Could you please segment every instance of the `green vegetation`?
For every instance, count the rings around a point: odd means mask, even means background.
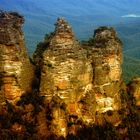
[[[123,69],[123,76],[124,80],[128,83],[131,79],[135,77],[139,77],[140,75],[140,60],[129,57],[125,55],[123,59],[123,63],[122,67]]]

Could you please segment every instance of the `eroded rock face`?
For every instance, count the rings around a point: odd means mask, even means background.
[[[129,83],[128,88],[128,92],[130,95],[131,93],[134,98],[135,100],[135,105],[138,107],[140,107],[140,78],[135,78]]]
[[[99,116],[109,111],[115,112],[115,117],[116,115],[118,119],[109,121],[115,125],[119,124],[120,120],[116,113],[121,107],[121,99],[120,99],[122,79],[122,68],[121,70],[122,56],[121,43],[115,32],[113,28],[101,27],[95,31],[94,40],[94,44],[92,48],[88,49],[83,49],[77,40],[75,39],[74,34],[71,28],[68,24],[63,18],[59,18],[55,25],[56,27],[54,32],[49,39],[49,42],[45,48],[37,49],[42,51],[34,53],[37,54],[43,53],[40,56],[34,55],[35,62],[37,63],[37,66],[41,67],[40,86],[40,95],[45,96],[45,103],[51,104],[55,101],[55,105],[51,109],[53,118],[51,126],[53,132],[59,135],[67,136],[67,132],[75,133],[73,127],[74,127],[76,132],[76,126],[76,122],[81,121],[87,125],[91,123],[97,123],[99,120]],[[71,123],[75,124],[67,129],[67,125]],[[105,118],[101,117],[101,121]]]
[[[52,133],[58,136],[62,136],[66,137],[68,133],[76,134],[77,129],[94,123],[98,124],[102,124],[106,121],[110,122],[116,126],[120,123],[121,120],[117,112],[121,107],[121,101],[120,96],[122,88],[122,68],[121,70],[122,56],[121,43],[116,34],[113,28],[103,27],[95,30],[93,41],[93,46],[89,49],[84,49],[75,37],[71,27],[68,24],[63,18],[58,18],[58,19],[55,25],[55,31],[49,36],[47,41],[42,44],[44,46],[38,47],[34,55],[34,62],[36,65],[37,83],[34,91],[29,98],[27,93],[27,100],[25,100],[25,96],[22,97],[18,109],[22,109],[21,120],[30,124],[35,123],[38,137],[43,138]],[[27,54],[24,42],[24,37],[21,28],[24,21],[23,17],[15,13],[5,13],[1,12],[0,15],[0,107],[1,108],[0,114],[8,113],[2,104],[7,101],[15,105],[16,103],[23,94],[31,91],[33,76],[33,67],[30,62]],[[130,86],[139,106],[139,79],[133,81]],[[28,128],[14,121],[10,128],[15,133],[25,133]],[[28,99],[32,100],[28,104]],[[38,96],[38,89],[40,94]],[[105,116],[109,113],[108,117]]]
[[[21,30],[22,25],[24,21],[23,17],[16,13],[11,13],[1,12],[0,15],[0,82],[0,94],[1,102],[5,102],[6,100],[14,104],[18,101],[21,95],[26,92],[31,90],[31,86],[33,78],[33,67],[30,63],[25,46],[24,40],[24,36]]]
[[[116,33],[113,28],[105,27],[100,27],[99,29],[95,30],[94,39],[94,45],[92,50],[93,70],[93,84],[95,99],[97,104],[96,107],[96,113],[104,113],[108,111],[116,111],[120,109],[121,107],[121,101],[120,96],[121,92],[122,76],[122,70],[121,66],[122,62],[122,46],[120,41],[116,34]]]
[[[74,36],[71,28],[68,24],[64,19],[58,19],[57,24],[56,22],[56,27],[54,35],[51,40],[49,48],[43,53],[43,65],[41,78],[40,93],[43,95],[45,95],[47,100],[51,100],[53,96],[57,95],[66,103],[77,102],[80,98],[80,97],[85,90],[91,90],[91,86],[90,85],[92,82],[92,66],[90,61],[88,60],[86,50],[82,49],[77,41]]]
[[[45,50],[43,54],[43,58],[41,64],[43,64],[42,67],[41,73],[40,94],[45,97],[45,101],[51,102],[53,98],[53,97],[58,96],[66,106],[66,110],[65,111],[70,115],[75,115],[79,117],[82,117],[83,113],[81,111],[80,106],[80,102],[88,93],[92,100],[92,96],[90,92],[93,90],[92,89],[93,70],[92,67],[91,60],[88,59],[87,55],[87,51],[81,48],[79,43],[75,38],[73,32],[71,28],[68,24],[63,18],[59,18],[57,21],[55,31],[50,41],[49,47]],[[65,117],[61,112],[63,112],[60,107],[56,109],[52,109],[53,111],[54,118],[57,118],[57,120],[51,122],[56,126],[56,122],[60,122],[60,126],[62,122],[63,124],[63,126],[68,126],[64,123],[66,123],[66,119],[61,119],[58,121],[58,118],[66,118]],[[64,133],[65,137],[67,128],[63,128],[63,130],[60,130],[60,133]],[[55,130],[58,132],[61,127]],[[59,113],[59,117],[56,117],[56,113],[58,115]]]

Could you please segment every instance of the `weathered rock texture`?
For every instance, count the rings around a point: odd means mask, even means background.
[[[93,47],[90,51],[93,67],[93,86],[94,96],[96,103],[96,104],[92,105],[97,107],[94,109],[96,113],[95,117],[95,121],[96,123],[100,122],[99,116],[103,113],[110,111],[114,112],[114,114],[112,113],[114,115],[111,115],[113,119],[110,117],[109,121],[115,125],[119,124],[120,120],[119,117],[116,112],[122,108],[121,103],[122,83],[122,70],[121,66],[122,62],[122,46],[121,42],[117,36],[117,35],[114,29],[109,27],[101,27],[96,30],[95,31],[93,41]],[[103,118],[107,119],[104,115],[102,119],[103,121]]]
[[[82,113],[80,109],[80,101],[88,92],[89,94],[92,89],[92,82],[93,72],[91,62],[92,61],[87,58],[87,51],[81,48],[79,43],[75,38],[73,32],[71,28],[66,21],[62,18],[61,18],[57,20],[55,31],[51,39],[48,47],[43,53],[43,58],[41,64],[43,64],[41,69],[41,73],[40,94],[43,96],[45,96],[45,100],[49,102],[53,102],[52,101],[55,96],[59,97],[66,106],[66,112],[70,115],[75,115],[81,117],[82,117]],[[57,131],[63,131],[59,133],[65,133],[64,136],[66,133],[66,129],[61,126],[60,128],[61,122],[63,126],[66,126],[66,117],[64,114],[62,109],[57,107],[58,108],[53,109],[53,115],[55,119],[52,123],[55,124],[54,127]],[[59,128],[56,127],[57,122],[59,124],[58,126]],[[90,93],[91,98],[92,100],[92,96]]]
[[[36,74],[34,77],[34,72],[33,67],[29,60],[24,43],[24,37],[21,28],[24,21],[23,17],[16,13],[5,13],[1,12],[0,15],[0,131],[1,133],[1,128],[5,130],[5,125],[9,131],[20,136],[22,135],[25,140],[25,135],[36,136],[31,139],[41,139],[45,138],[51,134],[55,134],[57,136],[62,136],[66,137],[68,134],[72,134],[76,135],[78,128],[87,128],[93,124],[96,126],[99,125],[104,127],[104,129],[109,128],[103,126],[107,122],[111,123],[118,129],[125,131],[120,133],[129,133],[131,126],[129,123],[132,116],[132,126],[133,124],[135,114],[132,107],[128,107],[130,101],[132,106],[135,102],[131,102],[130,95],[133,95],[135,100],[136,106],[140,107],[140,79],[138,78],[134,79],[128,86],[127,93],[126,91],[126,87],[122,79],[122,71],[121,67],[122,61],[122,44],[113,28],[105,27],[101,27],[95,30],[94,36],[92,40],[92,46],[90,47],[83,46],[77,41],[71,28],[63,18],[58,18],[58,19],[55,25],[55,31],[49,35],[45,37],[45,41],[39,44],[34,54],[33,58],[34,63],[36,66]],[[122,122],[126,122],[129,124],[128,128],[121,126],[121,119],[120,117],[124,118]],[[127,111],[124,111],[123,107],[127,107]],[[35,77],[34,87],[32,82]],[[98,126],[99,134],[101,129]],[[124,104],[127,100],[127,105]],[[140,126],[136,123],[138,127]]]
[[[15,104],[19,99],[22,94],[26,92],[31,90],[31,86],[33,77],[33,68],[31,64],[30,63],[26,50],[24,40],[24,36],[21,30],[21,27],[24,22],[24,21],[23,17],[16,13],[7,13],[1,12],[0,15],[0,100],[1,102],[10,101],[10,102]]]
[[[134,98],[135,105],[138,107],[140,107],[140,78],[134,78],[128,85],[128,93],[132,95]]]
[[[51,127],[53,132],[59,135],[67,136],[66,135],[68,131],[74,133],[73,130],[76,129],[76,125],[79,120],[86,124],[98,122],[100,117],[101,121],[105,118],[100,116],[104,113],[110,111],[114,112],[119,110],[121,107],[121,101],[120,97],[122,80],[122,72],[121,68],[122,58],[121,43],[117,36],[113,28],[101,27],[95,31],[94,39],[94,43],[91,49],[83,49],[77,40],[75,39],[74,34],[71,28],[68,24],[63,18],[59,18],[57,21],[54,33],[52,33],[47,46],[44,50],[40,48],[41,55],[38,56],[39,52],[39,47],[34,55],[34,59],[37,65],[37,66],[41,67],[40,86],[40,95],[45,96],[45,102],[50,104],[55,101],[56,107],[55,104],[52,108],[52,114],[53,118]],[[120,120],[116,114],[117,119],[111,121],[116,125]],[[70,123],[76,124],[74,126],[67,128],[67,125]]]
[[[103,113],[108,111],[110,110],[114,111],[115,110],[119,110],[121,107],[121,102],[120,98],[122,79],[122,71],[121,67],[122,61],[122,48],[121,43],[114,30],[115,29],[104,27],[100,27],[99,29],[95,30],[94,39],[94,45],[92,51],[93,69],[93,84],[95,95],[95,99],[97,103],[97,106],[96,111],[99,112]]]
[[[92,82],[92,67],[90,62],[87,58],[87,55],[86,50],[82,49],[77,41],[76,41],[70,26],[68,25],[66,21],[62,19],[58,19],[57,24],[56,22],[56,27],[54,35],[51,40],[48,49],[47,48],[43,54],[43,65],[41,79],[40,92],[41,94],[46,96],[46,99],[51,100],[53,96],[57,95],[58,96],[62,99],[64,99],[65,103],[76,102],[77,102],[82,94],[80,93],[85,92],[85,86],[89,87],[89,84],[93,83]]]

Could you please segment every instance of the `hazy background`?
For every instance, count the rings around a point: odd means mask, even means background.
[[[113,26],[117,31],[120,37],[124,44],[123,53],[124,51],[124,62],[123,67],[125,80],[129,80],[132,76],[136,76],[140,75],[140,0],[0,0],[0,9],[4,10],[15,11],[19,12],[20,14],[24,15],[25,19],[24,32],[28,50],[31,55],[36,47],[37,43],[43,40],[45,34],[50,32],[54,30],[54,24],[58,16],[59,17],[65,17],[73,28],[77,38],[80,40],[85,40],[92,36],[94,29],[100,26]]]

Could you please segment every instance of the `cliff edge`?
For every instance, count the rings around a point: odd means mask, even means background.
[[[64,18],[58,18],[55,24],[55,31],[46,36],[44,42],[40,43],[33,55],[33,60],[31,62],[26,50],[23,33],[21,28],[24,22],[24,18],[16,12],[0,12],[0,132],[3,139],[14,137],[22,139],[26,139],[30,138],[37,139],[55,139],[64,138],[68,139],[72,138],[81,139],[102,139],[104,136],[104,139],[118,139],[118,135],[122,139],[135,137],[139,137],[139,129],[140,119],[139,115],[140,99],[140,91],[139,87],[140,83],[140,79],[138,78],[133,79],[128,85],[125,84],[122,77],[122,44],[115,30],[110,27],[100,27],[95,30],[92,40],[92,45],[83,45],[77,40],[71,27]]]
[[[25,46],[23,33],[21,29],[22,25],[24,22],[24,18],[17,13],[12,13],[1,12],[0,15],[0,78],[1,80],[0,89],[1,102],[5,102],[8,101],[14,104],[20,99],[21,95],[28,91],[32,90],[31,89],[33,77],[33,67],[31,63],[30,62]]]

